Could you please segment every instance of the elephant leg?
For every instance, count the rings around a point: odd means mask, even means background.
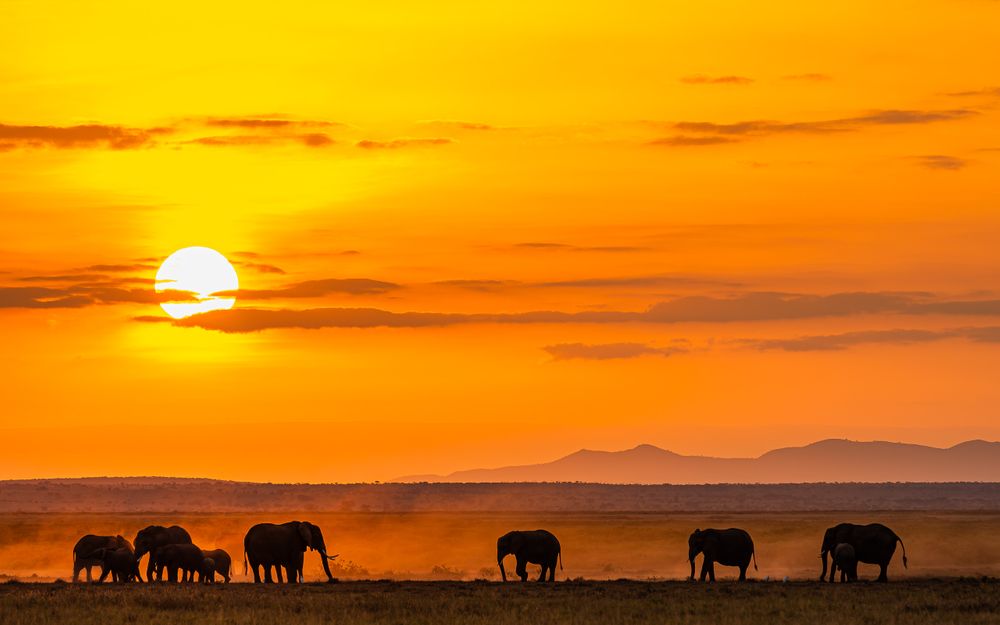
[[[274,566],[276,578],[277,583],[286,583],[283,575],[282,566],[279,564],[275,564]]]
[[[554,559],[549,565],[549,576],[548,581],[552,582],[556,581],[555,580],[556,560]]]
[[[147,564],[146,572],[146,576],[148,581],[153,581],[154,565],[154,560],[151,553]],[[157,573],[157,581],[159,581],[159,573]]]
[[[102,565],[102,571],[100,576],[98,580],[99,583],[103,583],[106,579],[109,573],[112,573],[112,581],[117,581],[116,577],[117,577],[115,573],[110,569]]]
[[[520,557],[516,557],[516,567],[515,571],[521,580],[523,582],[527,580],[526,561],[521,559]]]
[[[715,580],[714,561],[713,561],[709,563],[708,569],[709,577],[709,581],[714,584]]]
[[[74,562],[73,571],[73,576],[72,581],[75,583],[79,581],[79,575],[80,571],[83,567]]]
[[[739,574],[739,581],[746,581],[746,575],[747,565],[741,565],[739,568],[740,573]]]
[[[91,570],[91,565],[88,565],[85,567],[86,571],[86,581],[89,583],[93,582]]]
[[[298,571],[295,564],[287,564],[285,568],[286,583],[299,583],[298,575]]]
[[[884,583],[888,581],[887,575],[887,571],[888,563],[880,563],[880,572],[879,576],[877,580],[878,582],[882,582]]]
[[[260,575],[259,566],[258,564],[254,564],[251,566],[254,579],[254,583],[261,583],[261,579]]]
[[[835,573],[837,568],[836,561],[832,561],[834,562],[831,562],[831,566],[829,574],[829,583],[833,583],[835,580]]]
[[[699,581],[704,582],[708,574],[708,569],[709,561],[707,557],[703,561],[700,573]]]
[[[547,566],[545,564],[541,564],[543,565],[540,565],[540,573],[539,577],[537,581],[542,582],[544,582],[546,577],[547,570]]]
[[[273,583],[273,580],[271,572],[271,565],[267,564],[263,564],[264,578],[264,583]]]

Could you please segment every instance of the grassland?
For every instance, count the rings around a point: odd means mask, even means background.
[[[815,582],[728,583],[644,582],[631,581],[534,583],[444,582],[352,582],[282,586],[239,584],[212,587],[167,585],[0,584],[0,623],[7,625],[37,625],[43,623],[111,625],[140,623],[201,625],[293,623],[305,625],[334,622],[338,625],[461,624],[478,625],[545,624],[604,625],[656,623],[750,625],[814,624],[831,625],[857,624],[992,625],[1000,621],[1000,584],[994,579],[925,579],[887,584],[822,584]]]

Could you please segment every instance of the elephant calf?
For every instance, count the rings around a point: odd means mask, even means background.
[[[216,564],[212,558],[207,557],[203,560],[199,581],[205,585],[214,584],[215,580]]]
[[[225,583],[229,583],[231,578],[231,573],[232,563],[230,555],[224,549],[216,549],[212,550],[202,550],[204,557],[212,560],[214,564],[214,573],[216,573],[224,579]]]
[[[833,565],[835,571],[838,567],[841,572],[840,579],[841,583],[847,581],[852,582],[857,581],[858,577],[857,569],[858,561],[854,547],[848,543],[838,543],[834,549],[833,554]]]
[[[138,567],[138,560],[132,550],[125,547],[116,549],[102,548],[85,556],[90,560],[99,560],[102,564],[102,574],[99,581],[103,581],[110,571],[113,582],[127,582],[135,580],[142,581]]]
[[[195,576],[203,570],[205,557],[201,549],[194,544],[171,544],[159,548],[153,554],[156,564],[156,577],[161,580],[163,567],[167,569],[169,582],[181,581],[186,582],[195,582]],[[178,570],[182,571],[182,578],[178,580]]]

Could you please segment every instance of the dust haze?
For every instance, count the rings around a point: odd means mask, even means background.
[[[889,571],[890,580],[911,577],[1000,575],[1000,545],[994,539],[1000,523],[1000,512],[926,512],[898,511],[894,512],[763,513],[608,513],[566,512],[531,514],[494,512],[388,513],[354,512],[225,513],[131,514],[47,514],[29,513],[0,515],[0,574],[27,581],[71,578],[73,544],[83,534],[121,534],[131,540],[139,529],[151,524],[180,524],[189,530],[195,543],[202,548],[224,548],[234,557],[234,581],[244,581],[242,539],[249,526],[262,521],[310,520],[322,527],[330,553],[341,554],[331,569],[342,579],[444,580],[499,579],[495,558],[495,538],[511,529],[550,528],[561,540],[565,570],[557,572],[557,579],[677,579],[687,576],[686,539],[694,528],[743,527],[754,537],[759,570],[750,574],[755,578],[816,579],[820,573],[819,549],[824,528],[841,521],[886,523],[903,538],[910,561],[909,569],[903,569],[898,548]],[[323,580],[318,555],[306,553],[305,580]],[[861,565],[861,577],[875,577],[878,567]],[[736,569],[720,567],[721,578],[735,578]],[[537,575],[538,568],[529,566],[529,575]]]

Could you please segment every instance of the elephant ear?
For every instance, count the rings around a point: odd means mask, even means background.
[[[312,537],[311,524],[304,522],[298,522],[297,529],[306,547],[312,550]]]

